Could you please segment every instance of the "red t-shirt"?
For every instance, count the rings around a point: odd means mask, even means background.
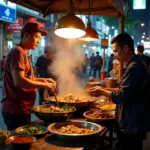
[[[26,77],[32,80],[34,80],[34,75],[32,66],[28,56],[20,46],[17,46],[10,51],[5,60],[4,72],[3,79],[3,87],[2,94],[3,92],[2,105],[2,112],[7,112],[13,114],[29,114],[32,107],[33,107],[36,97],[36,89],[31,89],[17,88],[14,84],[11,71],[15,69],[18,69],[24,71]]]

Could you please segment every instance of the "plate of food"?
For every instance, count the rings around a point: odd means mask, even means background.
[[[48,126],[48,131],[53,134],[54,134],[59,138],[67,140],[71,140],[87,138],[88,137],[92,137],[97,135],[105,128],[95,123],[84,121],[65,121],[67,122],[54,123]]]
[[[42,105],[34,106],[32,109],[32,111],[38,118],[47,122],[50,122],[63,121],[71,117],[76,110],[77,109],[73,106],[66,104],[60,105],[59,107],[55,105],[49,104],[44,104],[46,105]]]
[[[24,135],[33,136],[39,137],[45,135],[48,131],[46,127],[45,126],[37,125],[24,125],[26,126],[22,126],[15,129],[15,132],[20,135]]]
[[[116,110],[116,104],[112,103],[107,103],[103,105],[96,105],[96,107],[102,110],[110,110],[113,111],[111,110]]]
[[[83,116],[86,118],[87,118],[88,121],[96,122],[97,123],[101,123],[110,121],[115,119],[115,111],[109,111],[97,109],[94,109],[84,112]]]

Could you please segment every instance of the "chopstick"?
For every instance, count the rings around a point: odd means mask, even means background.
[[[54,97],[57,105],[59,107],[60,106],[57,98],[56,93],[54,93]]]

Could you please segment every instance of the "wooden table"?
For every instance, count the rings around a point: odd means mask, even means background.
[[[43,137],[39,138],[37,138],[37,140],[29,146],[14,146],[12,145],[7,141],[5,146],[1,147],[0,146],[0,150],[100,150],[111,150],[113,146],[112,145],[112,127],[110,124],[110,128],[108,127],[109,128],[104,127],[102,131],[98,136],[94,137],[91,138],[87,140],[71,141],[67,141],[60,139],[55,135],[48,133]],[[109,148],[107,149],[104,143],[105,136],[108,131],[109,133],[109,138],[108,142],[110,143],[109,146]],[[43,122],[39,121],[36,121],[36,125],[38,122],[38,124],[43,125]],[[80,120],[82,119],[78,119],[76,120]]]

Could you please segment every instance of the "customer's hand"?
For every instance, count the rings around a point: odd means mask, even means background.
[[[103,89],[101,87],[97,86],[95,87],[89,88],[88,91],[89,95],[92,96],[97,97],[103,95]]]
[[[46,82],[48,83],[44,83],[44,88],[48,90],[50,90],[54,95],[56,92],[56,84],[50,83]]]

